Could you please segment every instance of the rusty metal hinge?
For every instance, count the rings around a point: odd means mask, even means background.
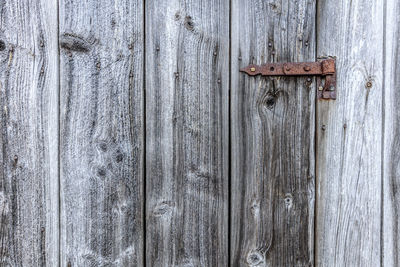
[[[259,75],[266,76],[317,76],[317,94],[319,99],[336,99],[336,82],[335,59],[331,58],[326,59],[322,59],[316,62],[299,62],[277,63],[271,63],[260,65],[250,65],[240,70],[241,71],[246,73],[251,76]],[[324,82],[322,78],[325,78]]]

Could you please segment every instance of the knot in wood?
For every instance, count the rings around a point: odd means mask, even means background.
[[[170,211],[172,210],[172,206],[170,202],[168,201],[163,201],[155,206],[153,210],[153,214],[155,217],[159,217],[164,215]]]
[[[261,253],[257,251],[252,251],[254,252],[249,253],[247,259],[247,263],[252,266],[256,266],[259,265],[264,262],[264,258],[262,254]]]
[[[4,41],[0,40],[0,51],[4,51],[6,49],[6,45]]]
[[[186,16],[185,19],[185,23],[184,21],[185,28],[191,31],[194,29],[194,24],[191,17],[190,16]]]

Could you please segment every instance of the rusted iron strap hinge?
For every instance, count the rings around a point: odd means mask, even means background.
[[[241,71],[246,73],[251,76],[259,75],[266,76],[317,76],[318,99],[336,99],[336,82],[335,59],[330,58],[328,59],[323,59],[319,61],[315,62],[299,62],[277,63],[270,63],[262,65],[250,65],[240,70]],[[324,84],[322,78],[325,77]]]

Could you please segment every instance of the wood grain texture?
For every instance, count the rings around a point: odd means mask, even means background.
[[[399,193],[400,183],[400,116],[399,112],[400,104],[400,91],[399,93],[400,82],[400,2],[393,0],[387,0],[385,8],[385,63],[384,68],[385,72],[384,83],[384,117],[385,121],[384,128],[384,140],[383,169],[384,173],[383,188],[383,219],[382,232],[383,236],[382,253],[383,259],[382,266],[400,266],[400,226],[399,222],[400,212],[400,197]]]
[[[273,62],[298,62],[315,60],[315,1],[244,1],[234,0],[232,8],[232,65],[231,70],[232,84],[231,129],[232,194],[231,216],[232,220],[231,241],[231,266],[309,266],[313,264],[313,249],[314,171],[314,134],[315,84],[314,77],[309,81],[304,77],[251,77],[239,72],[239,67],[244,67],[251,63],[258,64]]]
[[[229,0],[189,1],[159,1],[146,1],[146,231],[146,258],[147,266],[227,266],[228,260],[228,129],[229,117],[228,108],[229,68]]]
[[[92,0],[86,1],[60,0],[60,81],[61,85],[60,102],[60,114],[61,216],[61,266],[140,266],[143,262],[143,141],[143,64],[144,60],[143,37],[143,1],[117,0]]]
[[[14,1],[0,1],[0,106],[1,110],[0,161],[0,262],[0,266],[57,266],[58,262],[58,123],[58,89],[57,6],[55,2],[42,0],[34,1],[16,0]]]
[[[318,56],[337,56],[337,101],[318,101],[317,110],[317,188],[316,201],[317,205],[316,240],[316,265],[321,266],[380,266],[381,198],[382,160],[382,99],[383,23],[383,6],[381,2],[368,0],[352,1],[339,0],[341,1],[318,1],[318,20],[317,24],[318,34],[317,46]]]

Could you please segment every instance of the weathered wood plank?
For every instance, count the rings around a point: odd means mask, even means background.
[[[315,61],[315,1],[302,0],[281,2],[263,1],[244,1],[234,0],[232,10],[232,55],[231,59],[232,95],[231,109],[232,149],[231,155],[232,169],[232,199],[231,262],[232,266],[308,266],[313,264],[313,251],[314,169],[314,127],[315,89],[314,78],[309,83],[305,77],[251,77],[239,72],[239,68],[251,63],[260,64],[269,62],[308,61]]]
[[[229,115],[228,111],[229,67],[229,0],[191,1],[166,1],[158,0],[146,2],[146,180],[146,258],[147,266],[227,266],[228,260],[228,132]]]
[[[57,5],[55,1],[40,0],[36,1],[14,0],[16,1],[0,1],[0,105],[1,111],[0,164],[0,266],[57,266],[58,262],[58,72]]]
[[[318,101],[317,110],[317,190],[316,201],[317,205],[316,240],[316,264],[320,266],[380,266],[381,194],[382,168],[381,164],[382,148],[382,94],[383,8],[381,1],[372,1],[368,0],[352,1],[339,0],[341,1],[319,1],[318,6],[318,39],[318,56],[337,56],[337,83],[338,97],[336,101]]]
[[[143,259],[143,132],[143,62],[144,58],[143,45],[143,2],[138,0],[94,0],[84,1],[60,0],[60,81],[61,85],[60,102],[60,128],[61,203],[61,266],[141,266]]]
[[[400,214],[400,197],[399,193],[400,183],[400,115],[400,94],[399,90],[400,84],[400,5],[399,1],[393,0],[388,0],[386,3],[385,23],[384,27],[385,31],[385,64],[384,68],[385,72],[384,83],[384,117],[385,121],[384,130],[384,153],[383,158],[384,170],[383,203],[383,223],[382,227],[383,239],[382,249],[383,255],[383,266],[400,266],[400,226],[399,222]]]

